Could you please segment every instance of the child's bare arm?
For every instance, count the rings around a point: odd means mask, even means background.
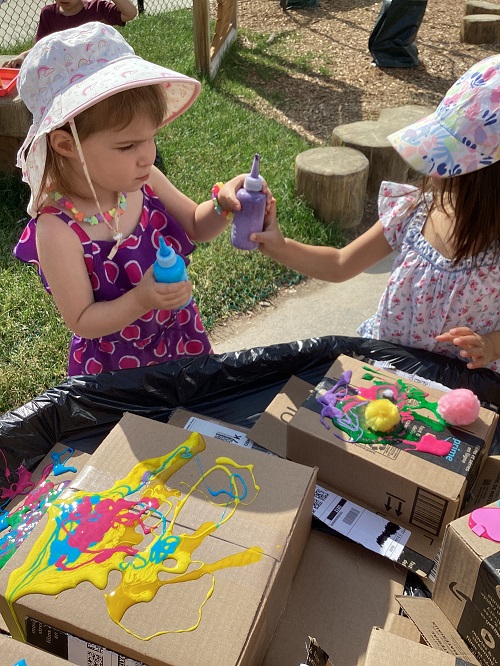
[[[495,360],[500,359],[500,330],[495,331],[482,335],[475,332],[468,327],[456,327],[435,337],[437,341],[444,342],[448,342],[461,348],[460,356],[464,358],[469,358],[472,360],[466,364],[469,369],[475,369],[484,367]]]
[[[30,49],[29,49],[13,57],[5,62],[4,61],[3,67],[10,68],[20,68],[26,56],[29,52]]]
[[[172,284],[157,283],[150,268],[136,286],[115,300],[98,302],[94,302],[94,296],[84,260],[82,246],[77,236],[64,222],[49,214],[41,215],[37,223],[37,246],[40,263],[57,307],[69,329],[74,333],[85,338],[99,338],[119,331],[152,309],[174,309],[183,305],[191,297],[192,287],[190,281]]]
[[[385,238],[381,223],[377,222],[367,231],[343,248],[339,249],[328,246],[319,246],[309,245],[284,237],[277,222],[275,204],[266,216],[264,232],[252,234],[250,238],[259,243],[259,250],[276,261],[310,277],[332,282],[343,282],[357,275],[378,262],[391,253],[392,249]]]
[[[135,5],[129,0],[112,0],[115,5],[121,13],[121,18],[123,22],[127,22],[133,19],[137,16],[137,9]]]
[[[216,238],[230,223],[230,218],[217,212],[212,199],[197,204],[173,186],[166,176],[153,166],[148,183],[153,189],[166,208],[180,223],[191,240],[205,242]],[[239,210],[240,204],[235,195],[236,191],[242,187],[245,175],[241,174],[227,182],[220,190],[218,199],[222,209],[228,211]],[[267,195],[267,206],[269,207],[272,200],[272,195],[264,182],[264,190]]]

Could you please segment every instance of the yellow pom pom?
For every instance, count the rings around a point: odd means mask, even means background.
[[[400,415],[396,405],[388,399],[384,398],[371,401],[367,406],[365,410],[365,418],[367,426],[373,431],[378,432],[390,432],[400,421]]]

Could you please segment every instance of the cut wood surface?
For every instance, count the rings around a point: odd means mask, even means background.
[[[500,15],[492,14],[473,14],[464,16],[460,36],[460,40],[465,43],[472,44],[492,44],[500,40]]]
[[[466,5],[465,11],[465,15],[482,14],[489,14],[500,15],[500,3],[493,2],[489,2],[485,0],[467,0]]]
[[[401,127],[385,121],[360,121],[337,126],[332,132],[332,145],[350,147],[363,153],[369,161],[370,167],[367,185],[367,191],[372,194],[378,192],[381,181],[386,180],[401,182],[406,182],[408,174],[408,166],[394,149],[386,137]]]
[[[308,150],[301,153],[297,156],[295,166],[295,187],[297,196],[303,196],[305,200],[312,208],[319,219],[327,223],[335,221],[345,228],[351,228],[359,225],[363,216],[369,168],[368,159],[359,151],[346,147],[322,147]]]

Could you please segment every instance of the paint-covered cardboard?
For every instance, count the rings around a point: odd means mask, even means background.
[[[313,530],[306,546],[284,611],[264,660],[261,666],[297,666],[305,662],[305,649],[309,636],[313,636],[335,666],[363,666],[372,626],[384,624],[387,614],[399,611],[396,596],[402,594],[406,573],[402,568],[347,541],[317,532]]]
[[[466,661],[461,658],[399,636],[389,632],[379,627],[374,627],[371,633],[366,655],[365,666],[388,666],[392,665],[405,666],[471,666],[471,662]]]
[[[88,492],[92,502],[119,480],[127,501],[131,501],[134,521],[145,509],[149,496],[163,498],[153,513],[134,529],[137,536],[115,541],[129,553],[124,559],[117,555],[117,565],[103,582],[104,592],[87,580],[56,595],[29,593],[9,605],[5,594],[13,571],[25,562],[30,553],[22,547],[0,574],[0,608],[14,636],[25,630],[28,640],[84,666],[95,652],[129,658],[134,666],[199,666],[201,660],[204,666],[260,666],[283,609],[310,530],[316,470],[205,436],[203,449],[198,436],[174,426],[127,414],[106,438],[72,485]],[[150,600],[128,606],[120,625],[111,620],[107,606],[114,610],[126,598],[125,594],[149,594]],[[91,553],[103,560],[112,552],[95,545],[88,530],[93,529],[91,518],[77,534],[88,540]],[[178,470],[166,480],[157,473],[159,461],[136,467],[140,462],[160,458],[174,463]],[[31,578],[19,577],[11,579],[10,591]],[[132,589],[118,586],[130,575],[137,585]],[[162,541],[157,541],[158,529],[168,528]],[[127,495],[130,485],[141,488],[134,496]],[[43,543],[36,541],[32,548],[44,553]],[[155,529],[143,542],[145,528]],[[148,577],[141,586],[137,573]],[[40,537],[43,525],[38,526],[36,536]],[[159,585],[151,591],[151,581]],[[162,565],[151,569],[150,563]]]
[[[69,662],[39,649],[6,636],[0,636],[0,666],[70,666]]]
[[[318,467],[318,479],[365,502],[376,510],[383,512],[410,529],[418,528],[438,539],[442,537],[447,524],[459,516],[466,493],[473,483],[489,450],[498,417],[493,411],[482,408],[475,422],[466,428],[446,428],[440,431],[435,427],[436,418],[431,408],[421,407],[427,401],[433,409],[443,392],[346,356],[340,355],[311,395],[299,408],[287,426],[287,458],[300,463]],[[380,397],[395,396],[398,401],[415,392],[420,393],[422,399],[413,397],[405,403],[403,420],[405,429],[401,437],[390,439],[376,433],[370,443],[363,441],[366,426],[361,406],[360,391],[365,395]],[[345,410],[342,419],[322,418],[321,413],[324,406],[317,400],[345,377],[351,372],[347,390],[357,408]],[[425,433],[427,442],[437,443],[436,448],[449,450],[445,456],[415,449]]]
[[[386,511],[377,511],[367,503],[346,492],[322,482],[317,484],[313,512],[315,517],[314,526],[325,531],[340,534],[397,563],[426,579],[426,585],[432,585],[431,580],[426,577],[432,575],[435,566],[434,562],[442,540],[420,529],[406,527],[392,514]],[[287,425],[302,404],[313,391],[314,386],[296,377],[291,377],[248,433],[252,441],[279,455],[286,452]]]
[[[454,521],[448,526],[443,544],[433,597],[434,601],[445,614],[480,662],[488,666],[500,663],[500,509],[497,501]]]

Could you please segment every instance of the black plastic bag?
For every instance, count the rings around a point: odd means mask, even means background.
[[[427,4],[427,0],[383,0],[381,9],[369,39],[368,47],[376,65],[382,67],[404,68],[413,67],[419,64],[417,47],[415,43],[417,33],[423,19]]]
[[[291,9],[308,9],[315,8],[319,6],[320,2],[319,0],[280,0],[280,5],[284,12],[285,11]]]
[[[500,382],[497,373],[485,369],[470,371],[462,361],[424,351],[403,347],[380,341],[355,337],[327,336],[238,352],[184,359],[154,366],[71,378],[0,418],[0,449],[5,459],[0,456],[0,488],[8,486],[4,470],[17,470],[21,464],[31,471],[58,441],[87,452],[93,452],[126,411],[164,422],[168,421],[173,411],[180,406],[205,416],[218,418],[236,425],[250,427],[293,374],[313,384],[318,384],[339,354],[388,362],[400,370],[439,382],[452,388],[464,387],[473,390],[481,401],[500,406]],[[500,437],[498,431],[493,448],[500,448]]]

